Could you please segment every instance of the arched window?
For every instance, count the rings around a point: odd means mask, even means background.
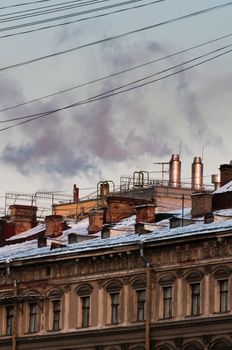
[[[214,270],[212,274],[216,282],[215,288],[216,290],[216,294],[217,296],[215,302],[215,311],[218,312],[222,312],[222,313],[230,311],[229,296],[230,283],[229,279],[231,272],[230,268],[226,266],[220,266]]]
[[[161,293],[163,301],[161,305],[161,312],[160,317],[165,319],[172,318],[173,316],[173,285],[176,278],[174,274],[170,273],[171,274],[165,274],[161,275],[159,279],[159,283],[161,287]]]
[[[56,331],[60,330],[62,328],[62,324],[61,320],[62,320],[61,314],[62,310],[62,300],[63,292],[61,289],[57,288],[49,291],[48,296],[48,297],[50,300],[50,304],[51,314],[50,312],[51,317],[50,326],[51,330]]]
[[[189,272],[185,275],[185,279],[187,282],[187,315],[195,316],[199,316],[201,312],[201,299],[202,291],[201,293],[202,285],[201,281],[204,274],[200,271],[195,270]]]
[[[77,295],[80,297],[81,305],[81,323],[82,327],[89,327],[90,325],[90,296],[92,292],[93,288],[91,285],[87,284],[81,284],[76,290]]]
[[[109,295],[110,299],[110,320],[111,324],[117,324],[121,322],[121,306],[120,308],[121,300],[121,294],[120,292],[123,285],[121,281],[119,280],[113,280],[109,282],[108,282],[105,288]]]
[[[26,302],[26,306],[27,310],[26,309],[27,314],[26,319],[26,328],[27,332],[31,333],[35,333],[39,331],[40,327],[40,316],[39,312],[41,308],[40,302],[42,298],[40,293],[36,290],[30,290],[25,293],[24,293],[23,297]]]
[[[221,339],[223,340],[220,340],[216,342],[215,343],[211,348],[213,350],[231,350],[232,348],[232,343],[225,339]]]
[[[146,317],[145,318],[146,310],[146,280],[144,279],[138,278],[140,279],[136,279],[132,284],[133,289],[135,290],[136,304],[136,308],[137,312],[136,319],[138,321],[144,321]]]

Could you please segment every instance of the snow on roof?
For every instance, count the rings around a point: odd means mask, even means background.
[[[232,181],[231,181],[227,183],[223,186],[218,189],[214,192],[212,193],[215,194],[219,194],[227,192],[232,192]]]
[[[216,215],[220,215],[223,216],[228,217],[232,216],[232,209],[225,209],[221,210],[218,210],[214,211],[215,216]]]
[[[18,244],[6,246],[0,248],[0,263],[6,262],[8,260],[25,260],[27,259],[62,255],[74,253],[83,253],[89,251],[94,251],[101,249],[106,249],[116,247],[121,247],[133,244],[139,244],[139,242],[153,242],[178,238],[188,237],[196,235],[202,235],[212,233],[226,232],[232,230],[232,220],[228,220],[221,222],[214,222],[210,224],[196,224],[172,229],[166,228],[162,228],[158,231],[153,232],[142,235],[127,233],[115,237],[103,239],[98,238],[87,241],[76,243],[52,250],[48,247],[37,248],[37,240],[28,241]]]
[[[87,218],[84,219],[76,223],[69,224],[69,226],[73,226],[71,228],[64,230],[62,236],[61,235],[61,240],[66,240],[68,236],[70,233],[74,233],[80,235],[87,236],[88,234],[89,219]]]
[[[41,232],[45,230],[46,228],[45,224],[40,224],[35,227],[19,234],[13,236],[6,240],[8,241],[12,241],[17,240],[23,238],[27,238]]]

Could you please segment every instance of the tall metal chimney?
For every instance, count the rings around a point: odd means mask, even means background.
[[[170,170],[169,177],[169,185],[176,188],[180,187],[181,177],[181,162],[178,154],[172,154],[171,159],[169,163],[169,172]]]
[[[201,190],[203,186],[203,165],[201,157],[194,157],[194,159],[192,165],[192,189],[198,191],[196,190]]]

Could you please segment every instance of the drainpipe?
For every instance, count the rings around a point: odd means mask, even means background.
[[[151,318],[151,264],[146,258],[144,255],[143,244],[141,241],[139,245],[140,253],[140,257],[142,258],[146,265],[146,325],[145,344],[145,348],[146,350],[150,350],[150,340],[151,336],[150,332]]]
[[[8,260],[7,262],[6,271],[7,275],[13,282],[13,292],[14,300],[13,319],[13,325],[12,344],[12,350],[17,350],[17,337],[18,319],[18,303],[17,299],[18,295],[18,283],[15,277],[12,276],[10,269],[10,264],[11,260]]]

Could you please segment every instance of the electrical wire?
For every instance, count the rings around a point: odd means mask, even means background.
[[[112,8],[119,7],[133,3],[138,2],[144,0],[130,0],[119,3],[100,7],[79,12],[66,14],[61,16],[54,17],[50,17],[45,19],[38,20],[33,22],[24,23],[8,27],[1,28],[0,31],[13,30],[26,27],[33,26],[45,23],[52,22],[60,20],[63,20],[67,18],[79,16],[95,12],[104,11]],[[165,1],[166,0],[157,0],[153,3],[157,3]],[[4,23],[8,21],[9,20],[1,20],[0,23]],[[22,15],[20,19],[24,18]],[[58,13],[58,10],[54,11]],[[107,0],[102,0],[105,1],[109,1]],[[78,5],[74,6],[77,7],[77,6]]]
[[[37,10],[52,9],[60,8],[60,6],[64,6],[64,3],[62,3],[56,4],[58,3],[50,5],[34,8],[31,8],[23,10],[7,13],[0,14],[0,18],[3,17],[5,17],[13,15],[22,14],[32,12],[36,13],[35,11]],[[84,1],[80,0],[74,0],[70,1],[66,1],[65,3],[65,6],[72,4],[79,3],[80,5],[80,1],[83,5],[88,4],[86,5],[90,4],[91,5],[97,3],[108,1],[111,1],[109,0],[88,0]]]
[[[82,101],[76,102],[70,105],[45,112],[32,115],[24,117],[20,117],[16,120],[20,119],[31,118],[15,124],[1,129],[0,128],[0,132],[13,128],[17,126],[22,125],[27,123],[53,114],[64,110],[93,102],[104,99],[114,96],[143,87],[162,80],[175,75],[186,71],[190,69],[201,65],[207,62],[209,62],[224,55],[232,52],[232,49],[231,49],[224,52],[207,59],[184,68],[156,79],[147,82],[147,81],[135,86],[129,87],[120,91],[116,91],[135,83],[135,81],[116,88],[112,89],[100,94],[94,96]],[[136,82],[144,80],[144,78],[136,81]],[[178,65],[179,66],[183,65],[183,63]],[[152,75],[159,74],[159,72]],[[189,62],[195,60],[189,60]],[[177,67],[171,68],[173,69]]]
[[[96,45],[128,36],[129,35],[136,34],[140,32],[148,30],[164,25],[172,23],[178,21],[190,18],[191,17],[196,16],[207,13],[208,12],[216,10],[223,7],[230,6],[232,5],[232,1],[230,1],[230,2],[209,8],[182,16],[178,17],[151,25],[150,25],[146,27],[139,28],[135,30],[127,32],[106,38],[84,44],[77,47],[75,47],[44,56],[38,57],[33,59],[10,65],[0,68],[0,72],[10,69],[19,67],[34,63],[46,59],[58,56],[59,55],[65,54],[84,48],[91,46]]]
[[[18,7],[23,6],[31,5],[39,3],[49,2],[52,0],[35,0],[37,1],[27,2],[16,4],[4,6],[1,6],[0,9],[1,10],[5,9]]]
[[[18,16],[12,16],[4,19],[0,19],[0,23],[4,23],[14,21],[21,20],[27,18],[40,16],[58,12],[63,11],[65,11],[80,7],[93,5],[97,3],[107,2],[111,0],[94,0],[96,1],[91,0],[93,1],[88,1],[81,3],[69,5],[68,6],[66,5],[62,7],[40,11],[34,11],[33,13],[31,9],[32,13],[22,14]],[[52,21],[55,21],[60,19],[69,18],[70,15],[75,16],[79,16],[90,13],[100,11],[106,10],[111,8],[118,7],[130,4],[131,3],[143,1],[144,0],[129,0],[123,2],[95,8],[87,10],[73,14],[68,14],[61,16],[52,18],[54,17],[38,20],[40,21],[31,22],[30,25],[35,25]],[[29,10],[24,10],[27,11],[31,11]]]
[[[95,15],[72,21],[66,22],[61,23],[49,26],[42,27],[34,29],[32,29],[20,32],[5,34],[6,35],[1,35],[0,38],[1,39],[22,35],[33,33],[35,32],[49,29],[72,24],[79,22],[80,22],[93,19],[101,18],[109,15],[116,14],[127,11],[137,9],[154,4],[161,1],[153,1],[148,3],[131,7],[123,9],[120,9],[101,14]],[[9,27],[5,29],[0,28],[0,32],[2,31],[6,31],[10,30]],[[166,0],[161,0],[164,1]]]
[[[28,101],[15,105],[1,109],[0,108],[0,113],[29,104],[35,102],[51,97],[55,96],[59,94],[74,90],[94,83],[102,81],[107,79],[136,69],[141,68],[146,66],[175,56],[180,54],[185,53],[190,51],[221,40],[229,37],[232,36],[232,33],[225,35],[208,41],[204,42],[183,50],[164,56],[163,57],[154,59],[138,65],[133,66],[127,69],[122,70],[105,76],[92,80],[88,82],[84,83],[53,93]]]

